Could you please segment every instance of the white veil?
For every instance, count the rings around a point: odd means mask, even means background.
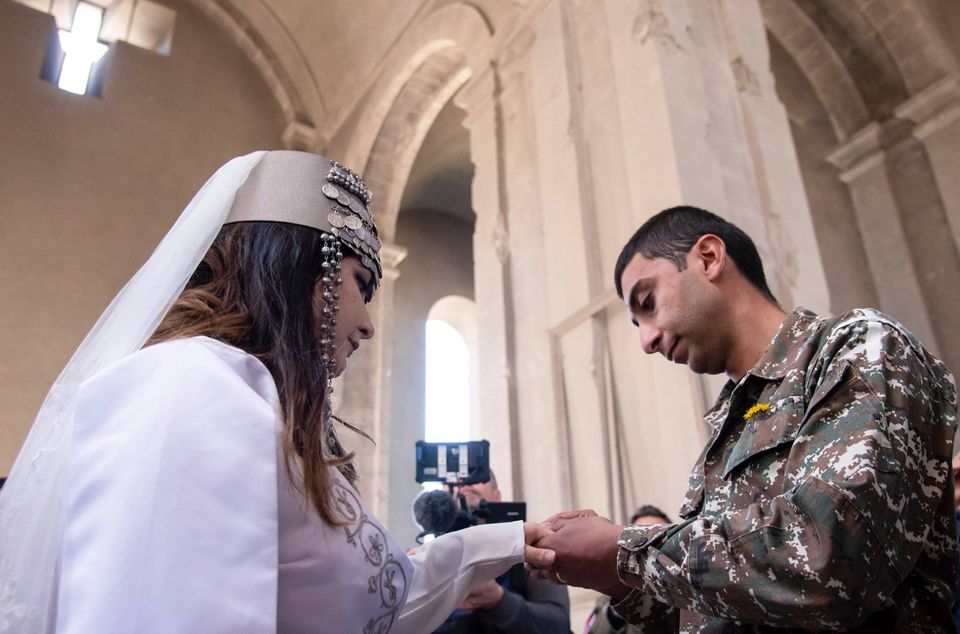
[[[198,192],[142,268],[128,282],[97,321],[53,385],[43,403],[0,495],[0,632],[35,633],[53,632],[56,624],[57,578],[63,525],[62,476],[69,454],[75,396],[79,385],[99,370],[142,347],[186,284],[230,212],[236,192],[265,153],[257,152],[234,159],[219,169]]]

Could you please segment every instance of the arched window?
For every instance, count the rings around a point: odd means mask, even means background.
[[[447,322],[430,318],[426,323],[425,439],[429,442],[469,440],[470,430],[469,354],[467,343],[463,335]]]
[[[437,301],[431,309],[426,324],[426,362],[424,439],[430,442],[470,440],[476,429],[475,413],[476,409],[476,314],[474,301],[458,296],[448,296]]]
[[[437,301],[430,310],[426,324],[424,439],[429,442],[460,441],[472,440],[477,429],[476,418],[477,405],[476,374],[476,313],[474,301],[458,296],[448,296]],[[428,490],[441,488],[440,483],[425,483],[423,489]]]

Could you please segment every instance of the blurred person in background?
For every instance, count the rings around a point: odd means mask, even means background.
[[[435,633],[441,634],[550,633],[570,631],[569,597],[567,588],[548,581],[533,578],[519,565],[494,580],[475,584],[466,598],[452,615]],[[492,470],[489,482],[466,485],[454,489],[455,497],[463,496],[469,511],[476,511],[485,502],[502,502],[502,493],[499,489],[495,475]]]

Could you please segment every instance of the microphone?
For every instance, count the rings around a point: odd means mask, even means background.
[[[446,533],[453,527],[458,515],[458,509],[453,499],[447,492],[440,490],[422,492],[413,502],[413,512],[416,523],[422,528],[424,533],[438,535]]]

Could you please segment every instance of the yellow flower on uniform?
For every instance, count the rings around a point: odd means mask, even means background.
[[[765,412],[769,410],[771,406],[765,403],[758,403],[749,408],[748,410],[743,416],[744,421],[748,421],[756,415]]]

